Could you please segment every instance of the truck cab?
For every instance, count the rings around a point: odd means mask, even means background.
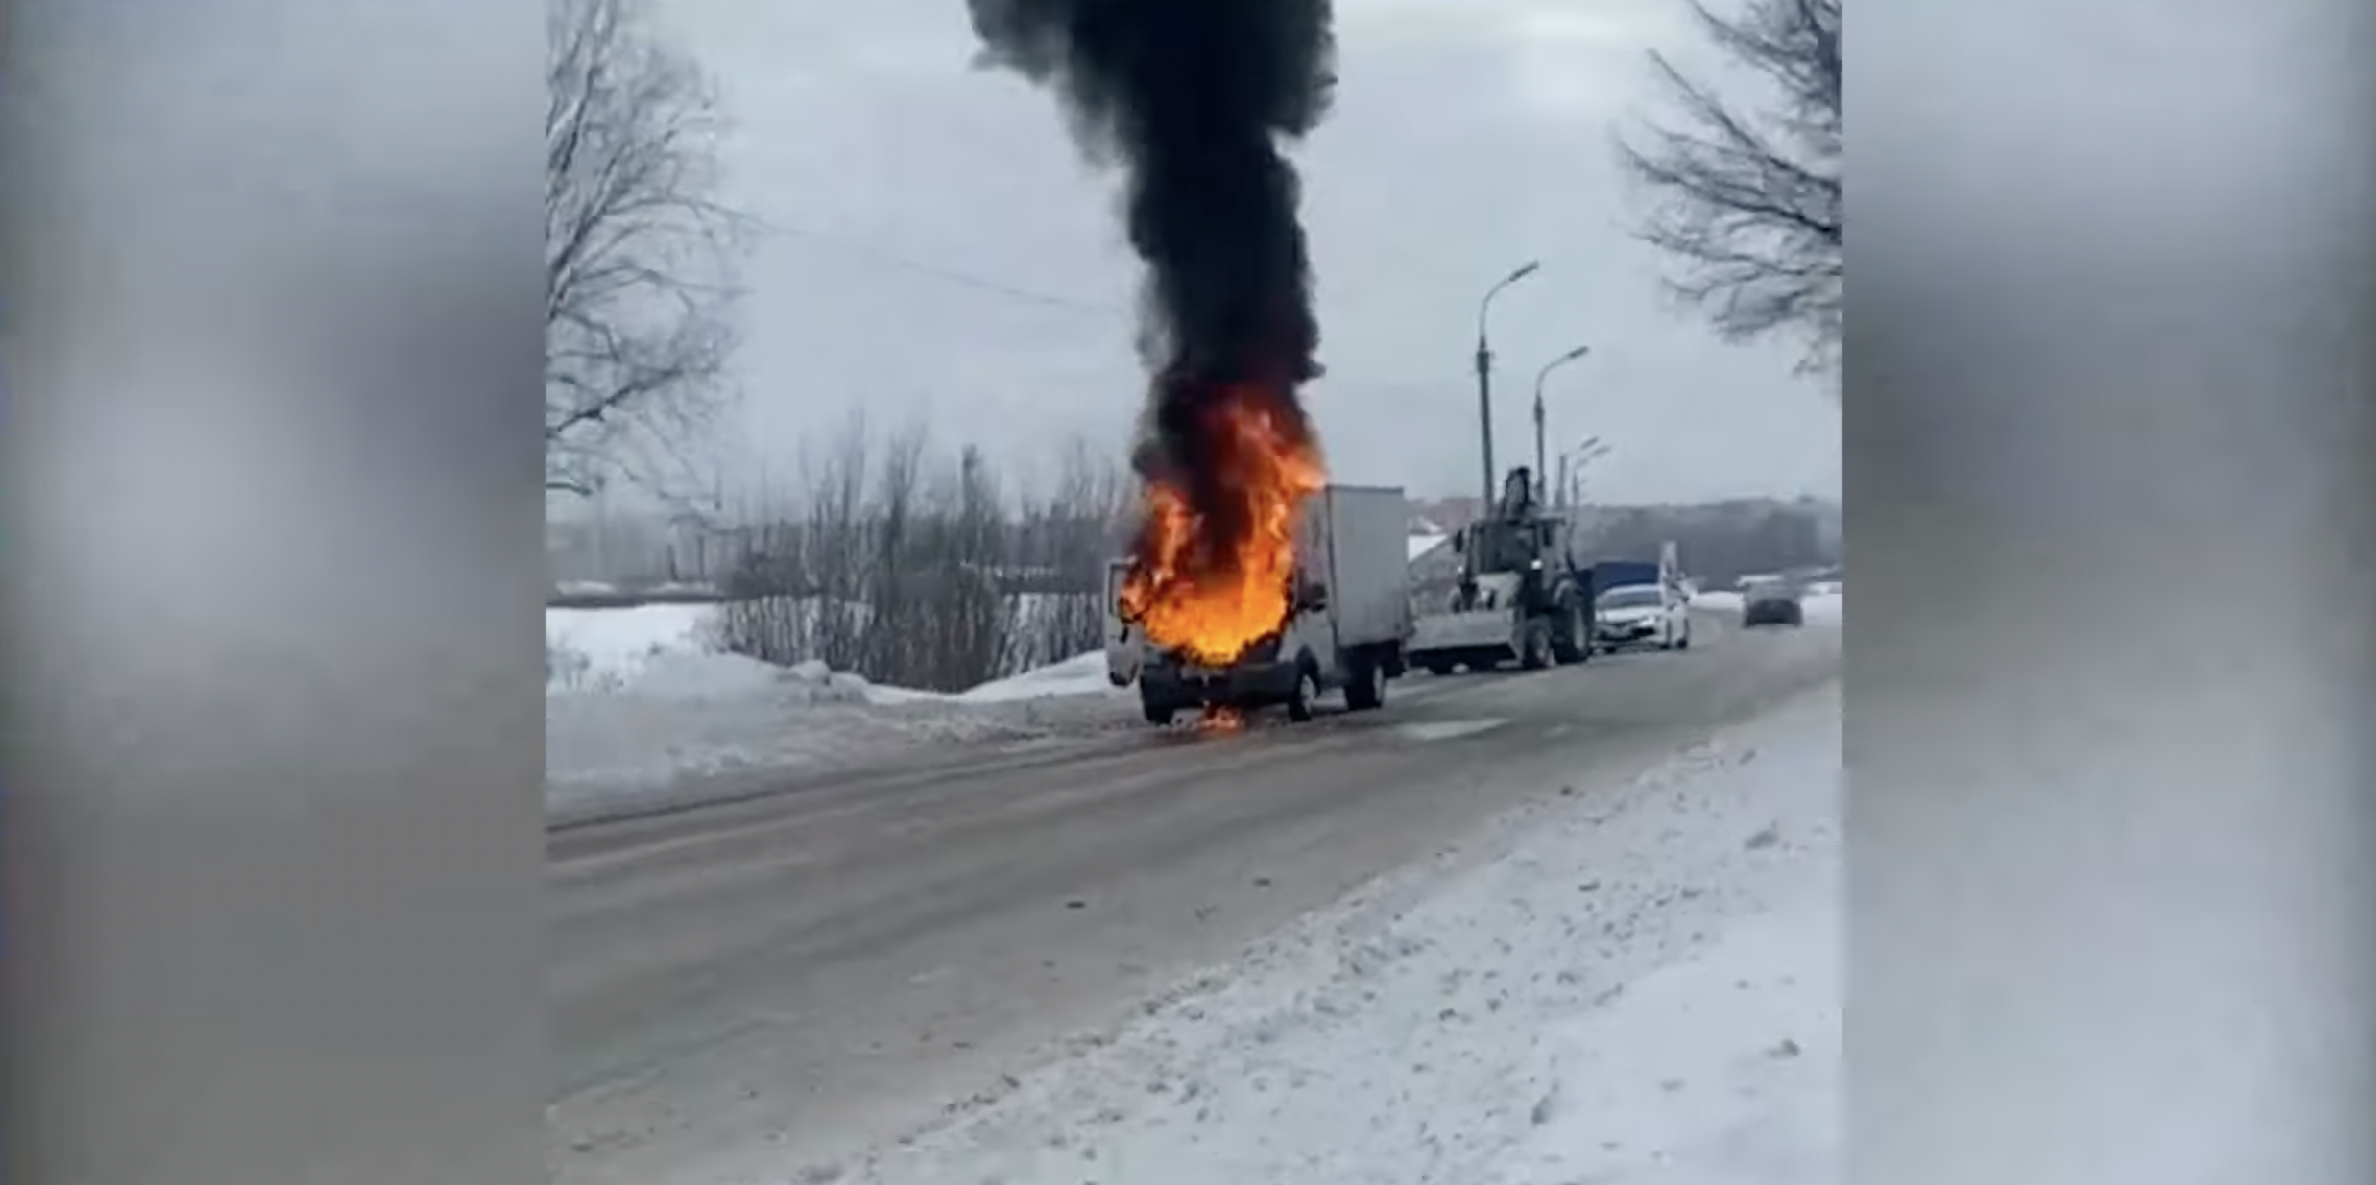
[[[1468,602],[1460,608],[1510,607],[1527,598],[1538,598],[1556,579],[1562,564],[1561,523],[1554,519],[1540,518],[1521,521],[1487,520],[1468,525],[1454,539],[1461,556],[1461,583],[1455,597]]]

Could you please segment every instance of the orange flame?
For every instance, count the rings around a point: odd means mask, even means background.
[[[1212,705],[1206,709],[1198,724],[1199,731],[1230,733],[1241,731],[1246,723],[1242,709],[1225,705]]]
[[[1151,476],[1147,482],[1145,514],[1121,598],[1123,610],[1140,624],[1148,641],[1204,666],[1227,666],[1284,625],[1291,610],[1297,523],[1303,502],[1326,482],[1319,452],[1288,389],[1241,383],[1216,394],[1199,409],[1200,454],[1208,466],[1195,476]]]

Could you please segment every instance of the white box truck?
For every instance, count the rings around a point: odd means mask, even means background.
[[[1204,667],[1154,646],[1119,612],[1119,573],[1108,578],[1108,663],[1115,684],[1138,683],[1146,720],[1167,725],[1182,711],[1221,707],[1247,709],[1281,704],[1295,721],[1310,719],[1315,701],[1326,692],[1341,691],[1348,710],[1369,710],[1383,705],[1387,680],[1404,675],[1413,624],[1408,587],[1407,502],[1400,488],[1329,485],[1308,498],[1296,537],[1296,566],[1291,614],[1282,628],[1225,668]]]

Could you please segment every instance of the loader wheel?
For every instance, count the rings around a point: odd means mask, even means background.
[[[1144,717],[1148,723],[1160,727],[1169,726],[1175,719],[1176,709],[1153,703],[1145,703],[1143,707]]]
[[[1298,674],[1295,688],[1286,705],[1289,720],[1296,722],[1307,722],[1313,718],[1313,701],[1317,693],[1317,682],[1308,669]]]
[[[1346,705],[1349,710],[1360,711],[1376,710],[1384,705],[1386,679],[1384,670],[1378,663],[1368,660],[1356,661],[1345,691]]]
[[[1563,619],[1564,628],[1555,632],[1552,639],[1553,656],[1559,664],[1581,663],[1588,660],[1591,650],[1582,616],[1571,610]]]
[[[1523,645],[1521,660],[1522,669],[1531,671],[1542,670],[1550,665],[1551,657],[1550,631],[1546,623],[1537,622],[1529,626]]]

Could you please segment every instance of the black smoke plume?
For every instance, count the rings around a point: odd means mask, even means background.
[[[1318,374],[1309,258],[1298,211],[1301,187],[1282,148],[1311,130],[1326,112],[1334,81],[1331,0],[968,0],[989,62],[1016,70],[1059,94],[1084,151],[1101,163],[1119,163],[1127,177],[1125,207],[1129,240],[1147,267],[1142,347],[1155,380],[1141,472],[1167,475],[1209,516],[1235,517],[1210,488],[1229,461],[1211,452],[1227,445],[1208,438],[1209,403],[1248,383],[1263,387],[1298,438],[1310,433],[1292,388]]]

